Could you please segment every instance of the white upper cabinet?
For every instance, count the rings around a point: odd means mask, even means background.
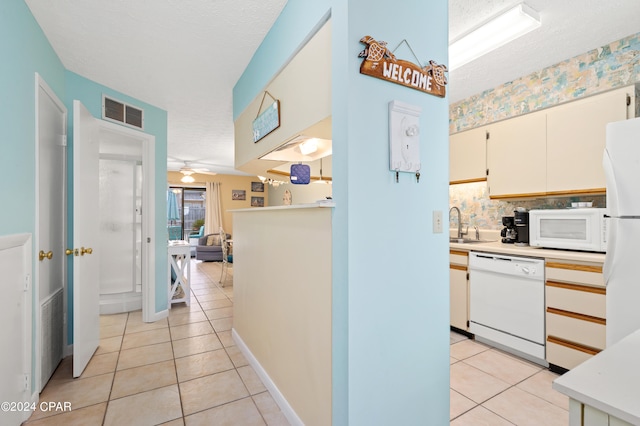
[[[489,137],[487,143],[487,158],[489,193],[491,198],[508,198],[545,195],[546,190],[546,111],[540,111],[496,123],[489,126]]]
[[[454,184],[459,183],[474,182],[486,180],[486,126],[454,134],[450,136],[450,183]]]
[[[631,86],[555,107],[547,110],[547,192],[551,195],[558,193],[604,193],[606,184],[602,163],[606,137],[606,123],[628,119],[627,96],[632,97],[634,90]]]

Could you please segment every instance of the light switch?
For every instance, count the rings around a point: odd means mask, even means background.
[[[415,173],[419,171],[421,167],[420,156],[420,121],[421,107],[394,100],[389,103],[389,130],[390,152],[390,170],[398,172],[408,172]]]
[[[437,211],[433,211],[433,233],[442,233],[443,231],[443,226],[442,219],[443,221],[442,211],[436,210]]]

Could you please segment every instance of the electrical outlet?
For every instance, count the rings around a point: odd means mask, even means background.
[[[443,220],[442,211],[438,210],[434,211],[433,212],[433,233],[442,233],[443,231]]]

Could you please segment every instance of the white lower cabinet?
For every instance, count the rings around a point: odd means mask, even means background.
[[[569,426],[631,426],[632,424],[611,415],[603,411],[597,409],[589,405],[583,404],[576,400],[570,398],[569,413]]]
[[[584,264],[548,259],[546,265],[546,360],[550,365],[570,370],[603,350],[606,345],[606,289],[603,281],[601,264]]]
[[[452,250],[450,250],[450,324],[451,326],[464,331],[468,331],[469,308],[468,301],[469,288],[468,281],[468,273],[467,269],[468,263],[468,252]]]

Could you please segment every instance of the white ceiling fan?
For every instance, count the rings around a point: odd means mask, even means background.
[[[184,183],[193,183],[195,180],[192,174],[201,174],[216,175],[216,173],[211,171],[206,167],[197,167],[200,166],[205,166],[200,164],[187,161],[177,161],[169,163],[173,163],[173,167],[169,167],[169,170],[177,171],[183,174],[181,181]],[[178,164],[183,163],[181,166]]]

